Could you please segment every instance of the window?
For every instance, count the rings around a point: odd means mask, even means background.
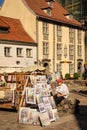
[[[5,47],[4,50],[4,54],[6,57],[10,57],[11,56],[10,52],[11,54],[11,47]]]
[[[58,72],[62,72],[62,68],[61,63],[59,63],[56,65],[57,69]]]
[[[47,22],[43,22],[43,38],[44,40],[48,40],[48,33],[49,35],[48,28],[49,30],[48,23]]]
[[[69,39],[70,43],[74,43],[74,29],[70,28],[69,29]]]
[[[22,48],[17,48],[17,57],[22,57]]]
[[[50,15],[51,15],[51,9],[49,8],[47,9],[46,10],[47,14]]]
[[[62,40],[62,27],[58,25],[57,28],[57,41],[61,42]]]
[[[82,38],[81,30],[78,30],[78,44],[81,44],[81,36]]]
[[[28,57],[32,57],[32,49],[26,49],[26,55],[27,59]]]
[[[62,44],[61,43],[59,44],[58,42],[57,47],[57,60],[61,60],[62,56]]]
[[[7,27],[0,27],[0,33],[9,33],[9,28]]]
[[[72,60],[74,59],[74,45],[69,45],[69,59]]]
[[[49,51],[48,42],[43,42],[43,52],[44,58],[48,58]]]
[[[74,64],[69,64],[69,72],[70,74],[74,74]]]
[[[77,49],[78,57],[79,58],[81,58],[82,54],[82,47],[83,46],[79,45],[77,47],[78,51]]]

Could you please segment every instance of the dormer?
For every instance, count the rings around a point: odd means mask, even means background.
[[[65,17],[70,20],[74,19],[73,18],[73,14],[71,13],[69,14],[65,14]]]
[[[52,8],[55,0],[46,0],[46,1],[51,8]]]
[[[51,12],[52,8],[50,7],[46,7],[44,8],[41,9],[48,15],[51,16]]]
[[[0,33],[9,33],[9,28],[8,27],[0,26]]]
[[[3,21],[1,17],[0,18],[0,33],[8,33],[10,28],[8,24],[4,21]]]

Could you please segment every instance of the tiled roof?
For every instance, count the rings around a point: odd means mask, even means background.
[[[67,18],[66,17],[65,15],[69,13],[69,12],[62,7],[56,0],[54,0],[54,3],[51,11],[51,15],[46,14],[43,10],[43,8],[48,7],[48,2],[45,1],[47,0],[25,0],[27,4],[36,14],[37,15],[40,17],[44,18],[58,22],[59,22],[72,25],[75,26],[81,26],[81,23],[74,19],[74,18],[71,20]]]
[[[22,42],[35,43],[35,42],[25,31],[20,21],[20,20],[7,17],[1,16],[0,17],[0,29],[2,28],[3,29],[4,28],[8,28],[8,32],[6,29],[7,32],[6,33],[1,31],[1,29],[0,32],[0,40],[6,40],[15,41]]]

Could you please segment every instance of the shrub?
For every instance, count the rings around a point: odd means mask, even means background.
[[[68,73],[65,74],[65,79],[70,79],[70,74]]]
[[[74,78],[77,79],[81,76],[79,74],[75,72],[74,74]]]

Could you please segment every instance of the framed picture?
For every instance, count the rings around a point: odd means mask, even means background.
[[[47,80],[46,81],[46,76],[44,75],[37,75],[37,82],[46,82]]]
[[[44,113],[40,113],[40,119],[42,126],[46,126],[51,124],[49,117],[47,112],[42,112]]]
[[[23,123],[30,124],[39,125],[40,124],[38,119],[39,113],[39,111],[38,113],[36,109],[31,109],[27,107],[20,107],[19,110],[19,123]]]
[[[56,108],[56,106],[53,96],[49,96],[51,97],[48,97],[51,105],[53,107],[51,108]]]
[[[43,101],[41,94],[36,94],[36,100],[38,104],[42,103]]]
[[[27,87],[26,90],[26,103],[29,104],[36,104],[36,93],[35,88],[31,88]]]
[[[48,97],[43,97],[43,102],[45,106],[49,106],[50,105],[50,101]]]
[[[55,121],[55,117],[53,112],[52,109],[51,105],[45,107],[48,114],[49,118],[51,122],[54,121]]]
[[[48,93],[47,89],[43,88],[41,90],[41,94],[44,98],[44,96],[49,96],[49,91]]]
[[[29,125],[29,108],[25,107],[20,107],[19,110],[19,123],[28,123]]]
[[[38,106],[39,110],[41,113],[46,112],[46,110],[44,104],[45,103],[39,103]]]

